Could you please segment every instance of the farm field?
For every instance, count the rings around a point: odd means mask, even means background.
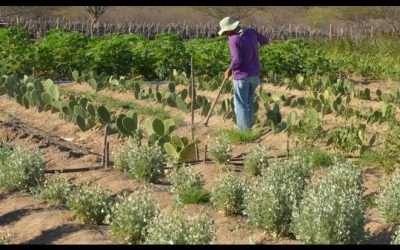
[[[0,83],[0,134],[3,140],[0,147],[0,243],[21,244],[158,244],[316,244],[389,244],[397,242],[400,218],[398,194],[399,113],[400,93],[398,89],[399,65],[396,56],[388,56],[392,69],[373,51],[375,59],[362,65],[340,60],[339,52],[322,44],[301,40],[277,41],[261,50],[263,82],[257,89],[254,130],[250,132],[240,132],[235,129],[231,83],[226,85],[207,127],[203,124],[213,102],[229,57],[225,39],[196,39],[185,41],[172,35],[161,36],[154,40],[118,35],[89,40],[76,34],[55,30],[44,40],[30,44],[32,50],[16,53],[2,65]],[[24,36],[23,31],[9,28],[0,31],[0,36],[7,37],[8,45],[0,49],[0,54],[10,53],[7,48],[17,51],[15,41]],[[193,124],[191,113],[192,90],[191,86],[190,55],[193,55],[195,91]],[[90,47],[86,56],[80,55],[79,42]],[[396,43],[388,38],[389,47],[379,46],[383,50],[395,49]],[[367,57],[368,50],[359,49],[360,54],[351,59]],[[36,64],[35,69],[27,67],[25,62]],[[67,83],[57,83],[57,79],[69,79]],[[68,56],[73,50],[77,58]],[[134,47],[131,52],[122,49]],[[35,58],[33,62],[24,53]],[[19,49],[28,48],[21,43]]]

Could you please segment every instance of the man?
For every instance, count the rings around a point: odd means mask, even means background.
[[[237,124],[240,130],[251,130],[253,124],[254,108],[253,106],[255,91],[260,82],[259,76],[260,70],[258,44],[264,45],[269,43],[268,38],[260,34],[252,28],[242,28],[239,26],[239,22],[230,17],[223,18],[219,24],[221,28],[219,35],[225,35],[229,36],[229,45],[231,56],[231,62],[224,76],[226,80],[230,78],[233,72],[234,96],[234,102]]]

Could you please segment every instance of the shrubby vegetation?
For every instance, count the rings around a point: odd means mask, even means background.
[[[345,163],[337,163],[331,167],[330,172],[315,183],[304,193],[304,197],[300,202],[298,208],[294,210],[293,217],[292,229],[297,239],[301,242],[308,244],[357,244],[363,242],[365,234],[364,230],[365,220],[365,209],[362,198],[362,172],[349,162]]]
[[[4,141],[0,145],[0,189],[9,192],[16,191],[24,189],[28,190],[39,185],[41,180],[44,176],[44,172],[45,162],[41,155],[38,151],[32,151],[19,146],[14,146]]]
[[[399,200],[400,194],[400,174],[395,174],[390,180],[386,180],[383,184],[377,198],[378,209],[383,217],[387,223],[391,224],[395,224],[400,223],[400,198]]]
[[[269,166],[267,155],[267,148],[264,146],[257,145],[257,146],[253,148],[245,155],[244,160],[244,166],[246,173],[247,173],[254,176],[262,175],[261,174],[262,171]]]
[[[120,200],[122,201],[116,203],[112,209],[111,224],[112,235],[118,242],[126,244],[136,244],[144,241],[147,234],[146,227],[156,214],[157,210],[154,206],[152,202],[151,196],[148,190],[144,190],[136,193]]]
[[[166,215],[159,213],[153,219],[148,226],[147,231],[148,232],[145,243],[150,244],[201,244],[211,244],[215,237],[215,230],[213,226],[214,221],[210,216],[204,213],[201,213],[194,216],[187,216],[181,211],[174,211],[172,214]]]
[[[79,186],[74,189],[72,193],[68,196],[67,201],[67,206],[80,221],[85,224],[92,225],[97,225],[103,223],[105,218],[110,212],[113,201],[109,195],[109,190],[104,192],[98,184],[94,187],[90,187],[86,184],[81,183]]]
[[[270,166],[263,171],[261,177],[254,179],[254,184],[250,187],[250,191],[245,194],[245,207],[244,214],[248,215],[247,221],[250,226],[264,229],[269,232],[278,235],[288,235],[290,232],[290,227],[292,220],[292,213],[297,210],[306,185],[311,176],[311,166],[297,158],[281,162],[271,161]]]
[[[239,179],[238,175],[232,172],[221,178],[219,175],[216,180],[213,184],[211,195],[211,202],[216,209],[223,211],[226,215],[231,215],[240,213],[243,209],[243,205],[244,195],[247,190],[247,186],[244,181]]]

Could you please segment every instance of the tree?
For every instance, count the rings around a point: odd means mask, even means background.
[[[86,6],[85,8],[88,13],[89,13],[91,20],[90,33],[92,37],[93,35],[93,30],[94,26],[98,24],[98,21],[101,15],[102,15],[105,13],[106,7],[104,6]]]

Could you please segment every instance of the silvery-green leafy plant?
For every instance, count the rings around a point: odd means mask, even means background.
[[[203,213],[197,214],[194,216],[185,216],[182,211],[174,211],[170,214],[166,215],[159,213],[153,219],[148,226],[145,243],[150,244],[186,244],[184,245],[193,244],[211,244],[215,237],[215,228],[213,227],[214,221],[210,215]]]
[[[211,145],[208,152],[211,159],[216,162],[223,164],[224,164],[228,163],[232,155],[232,147],[229,139],[227,135],[225,134],[220,134],[215,138],[215,143]]]
[[[221,178],[218,177],[217,179],[213,184],[211,195],[211,202],[216,209],[223,211],[226,215],[238,214],[243,210],[243,206],[244,194],[246,190],[246,185],[243,181],[239,179],[238,175],[233,172],[230,172],[225,176]]]
[[[44,176],[44,172],[45,162],[39,151],[32,151],[19,146],[12,146],[6,142],[3,142],[0,146],[0,189],[10,192],[37,186]]]
[[[62,178],[58,175],[49,176],[44,182],[42,186],[38,190],[38,194],[39,198],[43,200],[49,204],[50,206],[57,207],[61,207],[65,205],[67,200],[68,195],[69,195],[73,188],[72,184],[68,183],[67,179],[63,178]]]
[[[254,176],[261,175],[261,171],[266,168],[268,167],[268,160],[266,152],[267,152],[267,148],[263,145],[257,145],[257,146],[251,149],[246,155],[244,159],[244,166],[246,173],[247,173]]]
[[[0,233],[0,245],[5,245],[9,244],[10,238],[11,238],[11,234],[9,233],[3,232],[5,233]]]
[[[156,182],[160,178],[164,176],[164,157],[160,146],[156,145],[150,145],[152,146],[138,144],[135,140],[129,140],[127,149],[118,149],[113,152],[115,159],[115,167],[122,171],[128,172],[129,175],[136,180],[152,182]]]
[[[395,232],[392,238],[391,244],[396,245],[400,245],[400,228],[399,226],[396,232]]]
[[[362,174],[361,170],[356,168],[350,161],[333,165],[329,173],[323,177],[306,191],[298,209],[294,210],[292,229],[296,237],[300,242],[308,244],[356,244],[361,243],[364,239],[365,234],[364,230],[365,220],[365,209],[362,198]]]
[[[144,241],[146,234],[146,227],[148,224],[156,214],[157,210],[153,204],[152,201],[150,192],[148,190],[144,190],[136,193],[124,199],[123,198],[121,202],[117,202],[112,209],[111,222],[111,228],[112,234],[114,239],[121,243],[128,244],[134,244],[139,243]]]
[[[292,217],[292,212],[296,210],[303,194],[304,189],[311,176],[311,166],[297,158],[293,158],[282,162],[274,161],[270,161],[270,166],[263,171],[261,177],[254,177],[254,184],[249,187],[249,191],[245,193],[245,207],[244,214],[247,215],[247,222],[250,226],[264,229],[274,235],[288,235]]]
[[[110,191],[103,191],[99,184],[92,188],[85,184],[80,184],[68,197],[67,202],[67,206],[80,221],[85,224],[92,225],[96,225],[101,224],[109,213],[112,205],[112,200],[109,195]]]
[[[203,189],[204,179],[203,175],[199,172],[195,172],[190,166],[188,167],[183,165],[183,166],[174,169],[172,173],[170,178],[172,186],[172,191],[177,193],[177,197],[178,201],[187,204],[195,204],[208,202],[209,198],[209,192]]]
[[[400,222],[400,174],[396,174],[389,180],[385,181],[378,195],[377,201],[378,209],[383,217],[387,223],[391,224],[395,224]]]

